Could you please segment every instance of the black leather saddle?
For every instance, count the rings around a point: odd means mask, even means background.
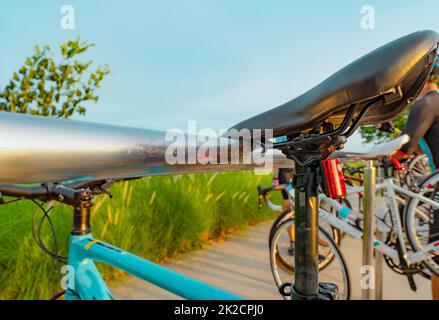
[[[356,125],[363,124],[372,124],[387,121],[398,115],[409,104],[415,99],[426,82],[433,66],[433,62],[438,50],[439,35],[433,31],[419,31],[400,38],[373,51],[350,64],[304,94],[278,107],[265,112],[235,125],[230,129],[273,129],[274,137],[281,136],[287,136],[290,140],[304,133],[324,134],[326,132],[335,132],[341,125],[346,127],[357,121]]]

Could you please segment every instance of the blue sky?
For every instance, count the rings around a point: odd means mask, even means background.
[[[218,130],[292,99],[314,86],[345,65],[373,49],[403,35],[422,29],[439,30],[439,0],[412,1],[406,0],[364,1],[346,0],[294,1],[231,0],[215,1],[204,0],[168,1],[109,1],[8,0],[0,3],[1,18],[0,23],[0,87],[6,82],[36,44],[58,45],[62,42],[77,37],[94,42],[96,46],[84,58],[91,58],[98,64],[109,64],[113,73],[105,81],[99,93],[101,98],[97,105],[90,105],[86,116],[82,120],[157,129],[186,128],[188,120],[196,120],[199,128],[208,127]],[[73,5],[76,11],[76,30],[64,30],[60,27],[61,7],[66,4]],[[375,7],[375,30],[364,30],[360,27],[361,7],[367,4]],[[349,144],[349,150],[360,150],[362,146],[357,135]]]

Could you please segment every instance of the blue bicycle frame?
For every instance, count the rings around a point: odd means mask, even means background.
[[[67,281],[66,300],[111,300],[112,296],[97,268],[94,261],[106,263],[129,273],[164,289],[186,299],[205,300],[215,299],[216,300],[239,300],[243,298],[210,285],[173,271],[106,243],[93,239],[91,233],[84,235],[71,235],[68,262],[69,268],[66,277]]]

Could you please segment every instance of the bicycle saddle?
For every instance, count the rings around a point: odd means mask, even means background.
[[[273,129],[273,137],[286,136],[293,138],[312,129],[318,133],[322,133],[328,125],[334,127],[341,124],[350,107],[356,105],[355,112],[353,119],[362,113],[361,124],[372,124],[386,121],[398,115],[409,103],[415,99],[424,85],[432,68],[438,47],[439,37],[435,31],[419,31],[400,38],[369,53],[345,67],[312,89],[298,97],[278,107],[265,112],[230,127],[239,131],[243,129]],[[256,131],[251,133],[253,138],[260,134]]]
[[[367,152],[361,153],[337,152],[332,154],[331,157],[340,158],[356,158],[373,159],[379,157],[390,156],[397,152],[403,145],[409,142],[410,138],[407,134],[403,134],[403,135],[384,143],[378,145],[373,147],[369,150]]]
[[[373,157],[388,156],[392,155],[399,150],[402,146],[408,142],[409,142],[410,138],[407,134],[403,134],[403,135],[389,141],[373,147],[367,152],[366,153],[367,156]]]

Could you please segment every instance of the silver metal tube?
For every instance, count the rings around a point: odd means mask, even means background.
[[[373,249],[375,206],[375,181],[376,169],[374,166],[373,161],[368,161],[364,174],[364,189],[365,193],[364,198],[363,237],[363,255],[362,260],[363,270],[368,273],[363,277],[369,277],[369,281],[361,281],[362,300],[370,300],[374,298],[372,294],[373,290],[372,282],[375,282],[375,278],[371,279],[371,268],[374,268],[373,261]]]
[[[383,273],[384,257],[382,253],[377,250],[375,252],[375,300],[382,300],[383,298]],[[382,242],[386,241],[385,240],[385,234],[377,229],[376,239]]]
[[[384,259],[384,255],[380,250],[375,250],[375,300],[383,300],[383,273]],[[384,243],[386,238],[385,234],[383,230],[382,222],[376,220],[376,228],[375,234],[376,240],[380,241],[380,242]],[[384,173],[382,168],[378,168],[377,179],[381,183],[384,178]],[[378,199],[384,202],[383,195],[383,190],[376,186],[376,190],[379,190],[380,198]],[[385,206],[385,203],[376,202],[378,203],[376,204],[381,206],[379,207]],[[377,217],[383,218],[380,214],[379,216],[377,210]]]
[[[97,180],[112,178],[128,178],[157,175],[252,169],[259,166],[254,163],[244,164],[242,160],[243,153],[237,140],[222,138],[218,140],[218,147],[226,145],[230,150],[237,147],[240,151],[240,161],[236,164],[210,164],[204,165],[199,163],[170,165],[166,160],[166,154],[168,147],[174,141],[166,141],[165,136],[166,132],[69,120],[49,118],[4,112],[0,112],[0,126],[3,135],[0,141],[0,184],[14,183],[51,182],[79,179]],[[277,165],[284,166],[289,162],[285,157],[277,157]],[[189,152],[188,147],[183,147],[184,151]],[[218,149],[218,158],[220,153]]]

